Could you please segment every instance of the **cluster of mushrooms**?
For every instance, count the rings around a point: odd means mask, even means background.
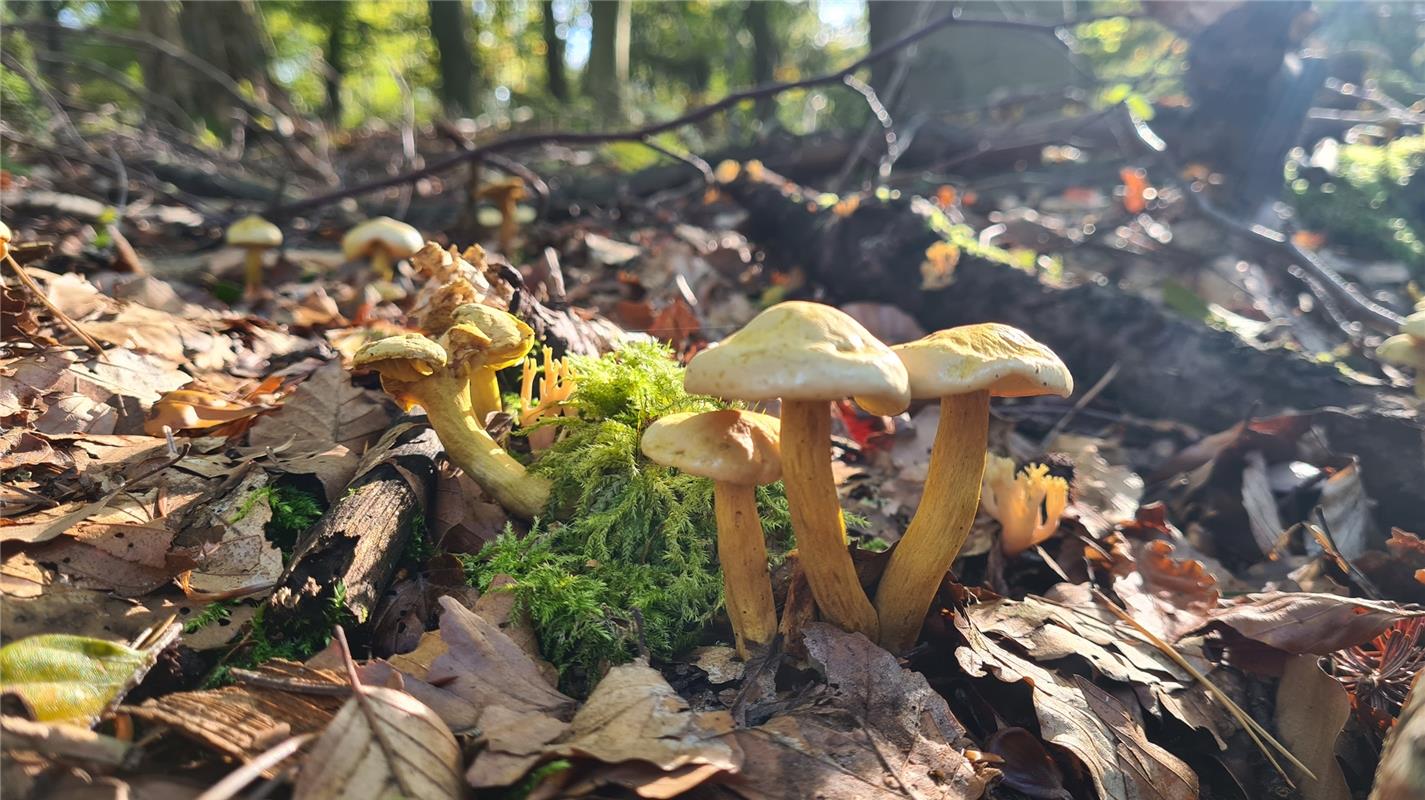
[[[843,312],[815,302],[788,301],[768,308],[741,330],[689,361],[684,386],[691,393],[753,403],[780,401],[780,418],[742,409],[670,415],[649,425],[640,444],[651,461],[714,480],[718,555],[724,573],[726,604],[739,655],[773,641],[777,619],[755,487],[783,480],[801,564],[818,607],[827,620],[901,653],[913,645],[941,581],[967,538],[979,505],[985,465],[990,396],[1070,395],[1073,379],[1056,354],[1018,329],[994,323],[950,328],[892,349]],[[451,459],[513,514],[529,519],[542,511],[549,497],[549,482],[529,473],[488,435],[484,423],[501,406],[494,373],[524,360],[533,343],[532,330],[512,314],[479,302],[479,290],[458,279],[444,286],[428,303],[421,332],[400,334],[369,343],[354,356],[355,368],[380,372],[383,387],[405,407],[422,406]],[[875,414],[898,414],[914,400],[940,400],[941,414],[921,504],[891,556],[874,599],[864,593],[852,560],[831,466],[830,403],[850,397]],[[568,394],[568,378],[546,362],[541,389],[556,401]],[[1036,500],[1024,536],[1033,536],[1046,526]],[[537,370],[528,362],[522,395],[527,395]],[[1011,467],[1006,487],[1018,481]]]
[[[396,278],[395,264],[409,258],[422,248],[424,240],[419,231],[407,223],[383,216],[360,223],[347,232],[342,241],[343,254],[350,261],[368,261],[378,280],[389,283]],[[249,215],[233,223],[226,231],[225,240],[229,246],[243,250],[245,255],[244,296],[251,301],[261,295],[263,283],[263,262],[268,252],[282,246],[283,234],[279,227],[257,215]]]
[[[754,487],[782,478],[804,572],[822,616],[844,629],[862,633],[896,653],[912,647],[942,579],[967,538],[978,507],[985,468],[990,396],[1070,395],[1072,376],[1054,352],[1016,328],[992,323],[946,329],[909,343],[888,348],[846,313],[826,305],[791,300],[768,308],[741,330],[690,360],[685,377],[687,391],[753,403],[781,400],[780,419],[744,409],[675,415],[656,421],[645,432],[641,449],[652,461],[714,479],[719,554],[724,573],[726,601],[739,653],[772,640],[777,624]],[[831,467],[830,403],[850,396],[872,414],[898,414],[913,400],[940,400],[941,412],[922,502],[893,553],[873,600],[863,590],[850,554]]]

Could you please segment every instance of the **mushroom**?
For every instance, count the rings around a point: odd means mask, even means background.
[[[267,250],[280,246],[283,241],[283,234],[277,226],[256,215],[250,215],[239,220],[229,227],[226,232],[226,244],[245,250],[245,275],[244,294],[249,299],[257,297],[261,293],[263,257]]]
[[[354,367],[379,372],[383,387],[407,410],[417,405],[423,407],[451,462],[460,467],[510,513],[531,520],[546,504],[550,489],[547,479],[531,474],[492,439],[472,413],[468,388],[470,364],[481,364],[491,339],[471,324],[457,324],[447,331],[439,343],[419,334],[401,334],[372,342],[355,354]]]
[[[498,209],[500,216],[498,239],[500,251],[509,258],[518,227],[518,202],[527,197],[524,182],[516,177],[488,185],[478,191],[477,197],[490,200]]]
[[[9,245],[13,238],[13,235],[9,227],[2,221],[0,221],[0,260],[6,259],[9,253]]]
[[[453,323],[474,325],[491,341],[484,351],[481,363],[470,368],[469,389],[472,407],[478,421],[483,424],[490,414],[503,410],[496,374],[499,370],[522,363],[533,345],[534,332],[527,324],[512,314],[484,304],[470,303],[456,308],[452,316]]]
[[[990,396],[1012,397],[1051,394],[1066,396],[1072,393],[1072,376],[1053,351],[1016,328],[996,322],[950,328],[893,348],[906,368],[913,399],[939,399],[941,410],[921,502],[906,531],[892,553],[874,600],[881,626],[881,645],[894,652],[903,652],[915,642],[928,609],[941,582],[964,543],[975,516],[985,464]]]
[[[900,413],[910,402],[905,369],[893,352],[848,315],[828,305],[790,300],[767,309],[719,345],[700,352],[688,364],[684,383],[687,391],[749,401],[781,400],[784,484],[801,557],[814,598],[827,619],[846,630],[860,632],[874,639],[878,630],[876,614],[859,583],[849,550],[830,460],[830,402],[849,396],[865,397],[881,413]]]
[[[1417,373],[1414,387],[1416,396],[1425,399],[1425,363],[1425,338],[1418,338],[1407,333],[1401,333],[1387,339],[1376,348],[1376,356],[1384,362],[1413,369]],[[1415,312],[1407,321],[1418,316],[1425,316],[1425,312]]]
[[[982,482],[981,503],[985,510],[1001,523],[1000,547],[1005,556],[1013,557],[1046,540],[1057,530],[1060,518],[1067,503],[1067,482],[1062,478],[1048,475],[1048,466],[1041,464],[1028,464],[1023,471],[1016,471],[1013,460],[991,454],[988,458]]]
[[[756,486],[779,480],[781,473],[778,419],[744,409],[672,414],[655,421],[644,432],[641,442],[642,453],[654,462],[714,481],[714,504],[717,527],[717,547],[724,578],[725,600],[738,655],[746,660],[750,646],[770,644],[777,631],[777,619],[767,561],[767,553],[756,498]]]
[[[368,220],[351,229],[343,238],[342,246],[345,257],[353,261],[367,258],[381,280],[389,282],[395,278],[394,262],[410,257],[423,246],[423,238],[417,229],[405,223],[383,216]]]

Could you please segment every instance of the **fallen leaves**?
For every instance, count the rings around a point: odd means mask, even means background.
[[[1292,654],[1308,653],[1322,655],[1371,640],[1402,619],[1425,616],[1425,611],[1411,611],[1391,603],[1370,601],[1327,594],[1270,592],[1250,595],[1235,600],[1209,617],[1210,624],[1226,626],[1242,636]]]
[[[1336,742],[1350,714],[1350,704],[1345,690],[1340,683],[1321,670],[1314,656],[1299,655],[1288,659],[1282,679],[1277,688],[1276,707],[1276,728],[1282,741],[1314,775],[1302,774],[1298,769],[1296,776],[1304,800],[1349,800],[1352,796],[1336,757]]]
[[[330,722],[307,755],[292,794],[296,800],[324,800],[328,798],[351,798],[355,800],[399,797],[439,799],[460,797],[460,747],[448,728],[434,712],[407,693],[395,688],[366,686],[358,683],[352,686],[352,696]]]
[[[136,649],[112,642],[65,634],[50,634],[26,638],[0,648],[0,692],[17,695],[36,720],[47,722],[70,722],[91,724],[137,682],[153,663],[157,651]]]

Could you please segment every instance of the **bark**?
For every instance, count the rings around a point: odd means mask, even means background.
[[[825,288],[827,302],[875,301],[900,306],[929,330],[994,320],[1020,327],[1055,350],[1069,366],[1079,386],[1090,387],[1116,362],[1121,370],[1101,396],[1138,417],[1179,420],[1208,431],[1224,430],[1251,414],[1260,417],[1287,410],[1322,409],[1313,420],[1335,452],[1357,456],[1381,527],[1425,528],[1425,512],[1418,500],[1418,487],[1425,484],[1425,424],[1409,409],[1410,399],[1348,380],[1331,365],[1318,364],[1286,349],[1258,350],[1230,332],[1215,330],[1172,314],[1145,298],[1097,282],[1068,287],[1053,286],[1020,269],[963,257],[948,289],[922,291],[920,268],[926,247],[940,238],[908,201],[865,202],[848,218],[807,210],[805,190],[743,180],[729,190],[750,212],[745,234],[788,262],[803,265],[812,281]]]
[[[347,58],[346,36],[351,6],[345,2],[320,3],[317,9],[327,27],[327,42],[325,50],[325,59],[327,67],[325,78],[326,103],[322,116],[329,122],[339,122],[342,111],[342,99],[341,94]]]
[[[361,627],[367,623],[390,582],[410,535],[424,535],[424,531],[414,531],[433,491],[436,459],[444,452],[433,430],[421,423],[399,432],[395,442],[374,466],[353,480],[344,496],[330,508],[299,543],[279,585],[269,601],[268,612],[273,631],[290,631],[331,624],[329,611],[339,585],[344,588],[343,607]]]
[[[475,93],[477,66],[473,45],[473,26],[467,17],[464,3],[459,0],[429,0],[430,29],[437,46],[440,78],[440,97],[446,114],[456,117],[472,114],[476,111]]]
[[[768,84],[775,80],[775,72],[781,56],[780,47],[771,22],[772,3],[761,0],[749,0],[745,10],[744,23],[752,38],[753,45],[752,58],[753,80],[754,85]],[[775,110],[776,99],[770,97],[757,100],[757,115],[759,119],[766,120],[770,118]]]
[[[194,77],[176,60],[155,50],[146,48],[139,52],[138,58],[146,87],[155,94],[164,97],[193,117],[201,116]],[[179,3],[175,0],[157,0],[138,4],[138,27],[141,32],[156,39],[183,47],[183,36],[179,21]],[[172,117],[168,122],[186,128],[192,120]]]
[[[629,0],[591,0],[592,26],[592,39],[590,55],[585,75],[585,92],[597,102],[601,115],[610,120],[622,117],[622,98],[629,75],[629,52],[631,36],[631,6]]]
[[[556,19],[552,0],[544,0],[541,4],[542,13],[543,37],[546,49],[545,56],[547,87],[552,97],[561,102],[567,102],[570,96],[567,75],[565,69],[565,43],[558,33],[558,24]]]
[[[209,2],[188,2],[179,4],[178,20],[184,48],[208,61],[235,81],[249,84],[260,100],[266,101],[271,89],[268,77],[268,68],[272,57],[256,0],[213,0]],[[198,87],[193,99],[195,116],[204,117],[214,129],[225,131],[231,126],[234,103],[233,99],[204,85]]]

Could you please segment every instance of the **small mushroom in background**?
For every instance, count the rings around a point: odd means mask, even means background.
[[[1425,399],[1425,371],[1425,310],[1418,310],[1405,318],[1400,333],[1389,338],[1376,348],[1376,355],[1383,362],[1412,369],[1416,372],[1414,387],[1416,396]]]
[[[482,364],[491,339],[471,324],[457,324],[448,330],[439,343],[419,334],[400,334],[367,344],[354,355],[353,368],[379,372],[383,388],[407,410],[421,405],[452,463],[461,468],[510,513],[529,520],[541,511],[549,498],[550,484],[545,478],[530,474],[491,437],[476,418],[471,407],[468,387],[471,368]]]
[[[534,343],[534,333],[531,327],[512,314],[487,305],[472,303],[455,308],[452,319],[455,325],[465,324],[472,325],[489,339],[489,344],[485,346],[480,363],[469,365],[469,390],[472,408],[478,421],[483,425],[489,415],[503,410],[496,374],[500,370],[523,363]]]
[[[748,658],[750,646],[770,644],[777,632],[776,608],[769,574],[765,541],[756,499],[756,486],[777,481],[781,475],[779,420],[767,415],[738,409],[674,414],[655,421],[645,431],[640,444],[643,454],[656,463],[713,480],[718,556],[724,576],[725,601],[739,657]]]
[[[367,259],[380,280],[390,282],[395,278],[395,262],[411,257],[424,245],[423,237],[417,229],[405,223],[383,216],[368,220],[354,227],[343,237],[342,247],[345,257],[352,261]]]
[[[484,186],[478,191],[477,198],[489,200],[493,204],[498,212],[498,246],[503,256],[510,257],[520,223],[533,221],[533,210],[519,205],[519,201],[526,199],[528,195],[523,180],[516,178],[506,180]],[[479,219],[481,225],[494,226],[488,224],[497,220]]]
[[[894,652],[904,652],[915,643],[927,612],[942,581],[969,534],[980,499],[981,478],[985,470],[990,396],[1017,397],[1051,394],[1068,397],[1073,391],[1072,375],[1056,354],[1021,330],[997,322],[951,328],[893,348],[908,373],[911,397],[918,400],[939,399],[941,412],[921,501],[907,530],[892,552],[874,601],[881,625],[881,645]],[[857,398],[868,411],[878,411]]]
[[[850,396],[859,396],[873,413],[896,414],[906,409],[910,398],[905,368],[895,354],[850,316],[828,305],[790,300],[770,307],[715,347],[700,352],[689,361],[684,384],[689,392],[754,402],[781,398],[781,429],[783,480],[801,559],[814,598],[827,619],[842,628],[875,639],[879,628],[876,612],[860,585],[847,544],[846,531],[831,467],[830,434],[830,402]]]
[[[239,220],[229,227],[226,232],[226,243],[231,246],[243,249],[245,253],[245,269],[244,296],[249,299],[257,298],[262,293],[263,277],[263,260],[266,252],[281,245],[283,241],[283,234],[277,226],[256,215],[250,215]]]
[[[1049,466],[1042,464],[1029,464],[1021,471],[1016,471],[1014,460],[989,454],[982,482],[981,502],[986,512],[1000,522],[1002,530],[1000,540],[1001,551],[1008,557],[1013,557],[1046,540],[1057,530],[1061,516],[1067,504],[1068,483],[1062,478],[1049,475]]]

